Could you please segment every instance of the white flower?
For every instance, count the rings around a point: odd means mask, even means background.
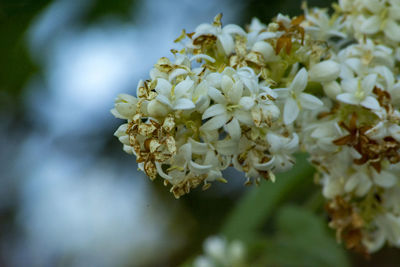
[[[155,89],[158,94],[156,98],[157,100],[175,110],[185,110],[194,108],[195,106],[191,99],[191,93],[190,89],[193,87],[194,83],[188,76],[186,79],[178,83],[176,86],[171,84],[170,82],[164,79],[160,78],[157,79],[157,85]]]
[[[194,262],[194,267],[213,267],[217,266],[226,267],[235,267],[244,266],[245,254],[246,253],[245,248],[242,242],[236,241],[228,242],[225,238],[218,236],[213,236],[206,239],[203,245],[203,249],[205,254],[196,258]]]
[[[360,78],[355,78],[347,79],[342,81],[342,87],[345,92],[341,94],[337,95],[337,100],[338,100],[344,103],[355,105],[360,105],[364,107],[369,109],[376,110],[380,108],[379,102],[372,95],[372,91],[376,85],[377,75],[375,74],[370,74],[361,81]]]
[[[267,140],[270,145],[270,149],[269,150],[272,156],[272,161],[276,170],[281,171],[288,170],[294,164],[293,153],[298,150],[299,140],[298,135],[294,132],[292,137],[285,137],[281,135],[271,132],[267,133]]]
[[[119,94],[116,99],[115,102],[115,108],[112,109],[111,112],[116,118],[125,119],[131,119],[136,113],[137,106],[138,100],[136,97],[126,94]]]
[[[170,166],[171,171],[167,174],[163,171],[161,163],[157,162],[155,163],[156,165],[157,171],[161,177],[170,181],[175,184],[181,181],[187,175],[187,171],[189,171],[196,175],[207,174],[212,167],[212,165],[208,165],[200,164],[196,162],[192,159],[192,145],[190,141],[180,147],[175,157],[171,159],[171,168]]]
[[[234,40],[232,36],[236,34],[244,36],[246,35],[245,31],[240,27],[236,25],[232,24],[227,25],[222,27],[219,21],[220,17],[218,19],[218,14],[213,24],[206,24],[208,23],[201,24],[195,29],[195,33],[192,38],[194,40],[199,37],[203,35],[212,35],[216,36],[218,41],[222,47],[225,54],[229,55],[234,52]]]
[[[215,103],[205,110],[202,116],[202,120],[210,119],[199,128],[204,132],[218,129],[224,126],[225,131],[234,139],[238,140],[240,138],[241,134],[240,122],[246,125],[252,125],[253,123],[250,113],[245,111],[241,106],[244,105],[251,108],[252,103],[248,103],[243,100],[243,94],[244,88],[243,83],[250,83],[250,81],[238,79],[235,80],[230,76],[224,73],[220,79],[220,85],[221,91],[215,87],[210,87],[208,92],[211,98]],[[233,70],[227,70],[225,73],[231,72]]]
[[[354,191],[357,196],[364,196],[370,189],[373,184],[375,184],[384,188],[388,188],[394,186],[397,181],[397,177],[389,171],[383,170],[379,173],[372,169],[366,166],[357,167],[354,174],[350,176],[345,185],[344,190],[347,192],[352,192]]]
[[[303,22],[305,30],[312,35],[315,39],[320,40],[327,40],[332,37],[337,37],[346,38],[346,34],[342,32],[344,25],[341,17],[334,18],[328,15],[327,9],[323,9],[313,8],[310,12],[306,7],[305,12],[306,18],[305,22]]]
[[[312,95],[307,93],[303,93],[307,85],[308,78],[308,74],[306,69],[302,68],[296,75],[288,89],[286,88],[274,89],[278,94],[279,98],[285,100],[284,107],[283,116],[283,120],[286,125],[290,124],[295,121],[299,113],[301,108],[312,110],[319,108],[323,106],[323,102],[316,97]]]
[[[359,17],[360,25],[355,24],[355,27],[359,28],[362,33],[369,34],[375,34],[379,31],[382,30],[387,38],[393,41],[400,42],[400,27],[399,23],[400,15],[400,3],[396,1],[387,1],[365,0],[365,6],[372,15]],[[385,2],[389,3],[387,6]]]
[[[386,213],[386,214],[377,217],[376,220],[377,225],[382,229],[384,234],[386,238],[390,243],[391,244],[397,247],[400,247],[400,216],[394,216],[394,215],[390,213]]]

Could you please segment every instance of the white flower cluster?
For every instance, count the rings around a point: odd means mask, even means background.
[[[206,239],[203,245],[204,255],[199,256],[194,260],[193,267],[216,267],[218,266],[223,267],[240,267],[249,266],[245,262],[246,251],[243,243],[239,241],[228,242],[227,240],[222,237],[218,236],[214,236]]]
[[[289,169],[294,163],[293,153],[302,150],[309,153],[311,162],[317,167],[324,195],[328,200],[327,209],[331,217],[330,225],[336,229],[338,238],[346,242],[347,247],[364,252],[374,252],[387,241],[392,245],[400,247],[400,153],[400,88],[397,52],[399,45],[397,11],[400,5],[398,0],[342,0],[335,7],[335,13],[331,15],[325,9],[309,9],[305,6],[305,15],[292,18],[279,14],[273,22],[265,26],[256,19],[245,30],[236,25],[221,26],[221,15],[217,15],[212,24],[200,24],[192,34],[184,32],[176,41],[183,45],[182,51],[172,50],[175,59],[161,58],[150,72],[150,79],[138,83],[136,97],[124,94],[117,97],[112,113],[118,118],[128,120],[114,133],[124,145],[124,151],[136,155],[139,166],[151,179],[161,177],[177,198],[200,185],[206,190],[214,180],[227,182],[221,172],[230,166],[246,173],[246,183],[259,182],[261,178],[274,181],[275,177],[273,173]],[[375,31],[361,24],[378,18],[380,25]]]

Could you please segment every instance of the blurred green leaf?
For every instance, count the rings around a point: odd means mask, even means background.
[[[340,266],[350,266],[344,250],[335,240],[330,234],[324,220],[306,209],[295,206],[286,206],[280,209],[276,222],[278,230],[272,242],[269,242],[265,248],[265,253],[262,260],[273,266]]]
[[[26,47],[25,33],[33,18],[51,1],[47,0],[28,1],[18,0],[4,0],[0,2],[0,33],[2,37],[2,41],[0,43],[0,90],[17,98],[21,92],[27,80],[38,69],[32,61]]]
[[[229,239],[235,239],[248,240],[254,238],[257,230],[265,223],[275,208],[302,183],[308,179],[312,179],[314,171],[313,167],[307,162],[305,153],[297,156],[296,163],[294,167],[291,171],[277,175],[276,183],[268,182],[264,182],[259,186],[250,191],[241,199],[237,202],[237,206],[233,210],[222,229],[222,233]]]

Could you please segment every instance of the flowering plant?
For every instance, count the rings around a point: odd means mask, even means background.
[[[191,33],[184,32],[174,41],[182,45],[182,50],[172,50],[173,60],[162,57],[150,72],[150,78],[138,83],[136,97],[125,94],[119,95],[111,112],[116,117],[128,121],[119,127],[115,134],[123,144],[124,151],[135,155],[140,168],[152,180],[160,177],[177,199],[200,185],[206,191],[214,181],[228,182],[221,172],[231,166],[246,174],[245,184],[258,183],[263,179],[275,182],[275,173],[289,170],[295,163],[294,152],[303,151],[309,153],[309,161],[317,168],[316,182],[322,186],[322,192],[327,201],[326,207],[331,219],[330,226],[336,229],[338,239],[345,241],[347,247],[365,253],[377,251],[386,243],[400,248],[400,153],[400,84],[399,79],[400,43],[400,0],[339,0],[332,15],[326,9],[310,8],[304,5],[304,15],[292,18],[280,14],[267,26],[255,18],[245,30],[234,24],[222,26],[220,13],[211,24],[201,24]]]

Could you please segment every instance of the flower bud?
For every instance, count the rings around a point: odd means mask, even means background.
[[[267,62],[273,61],[275,57],[275,53],[273,48],[269,43],[262,41],[258,41],[253,45],[252,50],[256,52],[259,52]]]
[[[342,90],[338,82],[334,81],[330,81],[332,82],[324,83],[323,85],[323,89],[326,95],[332,99],[336,99],[336,96],[342,92]]]
[[[309,72],[310,78],[312,81],[321,82],[329,82],[334,80],[339,76],[340,72],[340,65],[332,60],[327,60],[314,65],[310,70]]]

